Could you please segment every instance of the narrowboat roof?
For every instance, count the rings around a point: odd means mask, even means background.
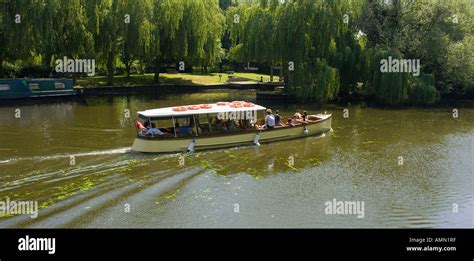
[[[138,114],[141,118],[165,118],[187,116],[192,115],[207,114],[229,112],[237,112],[259,110],[265,110],[266,108],[262,106],[248,102],[238,101],[240,102],[235,101],[233,102],[222,102],[207,104],[186,105],[160,108],[142,111],[139,111]]]

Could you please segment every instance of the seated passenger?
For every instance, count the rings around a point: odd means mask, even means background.
[[[147,135],[154,135],[159,134],[157,135],[162,135],[165,133],[163,132],[157,128],[155,127],[154,127],[152,128],[146,129],[148,130],[144,133]]]
[[[177,121],[175,122],[174,131],[177,133],[179,133],[180,127],[179,123]]]
[[[307,121],[308,117],[307,111],[303,111],[302,119],[303,121]]]
[[[267,116],[266,114],[265,121],[265,125],[263,125],[263,128],[266,129],[270,129],[274,127],[275,125],[275,118],[273,114],[271,109],[267,109],[266,112]]]
[[[293,119],[294,120],[299,121],[297,120],[302,120],[301,110],[300,112],[300,110],[296,110],[298,111],[294,114]]]
[[[186,121],[190,123],[186,125],[191,129],[192,133],[195,133],[196,131],[196,127],[197,125],[197,129],[198,133],[202,133],[201,130],[200,126],[199,119],[195,119],[194,117],[189,117],[188,121]]]
[[[237,129],[236,124],[234,120],[228,120],[225,125],[226,125],[227,130],[235,130]]]
[[[275,113],[274,118],[275,116],[275,126],[283,126],[282,120],[280,115],[279,114],[279,110],[276,110]]]
[[[214,121],[214,131],[222,131],[227,129],[225,127],[222,120],[217,118],[217,116]]]
[[[292,121],[292,118],[288,118],[287,125],[287,126],[294,127],[294,125]]]
[[[189,126],[184,125],[179,128],[179,133],[184,134],[191,134],[192,132],[191,128],[187,127]]]
[[[151,123],[150,121],[146,121],[145,123],[144,121],[144,127],[148,129],[149,127],[150,129]]]

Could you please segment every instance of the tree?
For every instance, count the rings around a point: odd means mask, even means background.
[[[47,0],[44,9],[49,11],[43,13],[43,18],[47,21],[41,32],[41,51],[45,59],[47,65],[49,66],[52,58],[61,59],[65,56],[73,59],[77,59],[87,54],[93,55],[93,42],[92,35],[87,29],[87,20],[84,5],[77,1],[73,3],[66,0]],[[73,80],[75,84],[77,76],[76,73],[73,73]]]
[[[149,19],[151,18],[152,4],[150,0],[143,1],[138,4],[132,0],[126,0],[122,6],[123,8],[119,13],[119,17],[122,16],[124,20],[124,23],[120,23],[121,27],[119,39],[120,57],[123,64],[125,65],[127,77],[130,77],[131,71],[131,67],[134,61],[145,57],[147,48],[149,46],[150,36],[150,29],[151,27]]]
[[[27,61],[32,61],[35,53],[37,50],[37,45],[33,44],[37,42],[39,38],[38,32],[33,28],[38,20],[41,13],[37,10],[41,10],[42,2],[38,1],[33,2],[26,0],[8,0],[0,2],[0,78],[4,76],[3,65],[6,61],[14,62],[19,59]]]

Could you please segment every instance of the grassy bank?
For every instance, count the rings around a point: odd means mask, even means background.
[[[246,78],[250,81],[260,82],[262,76],[264,81],[269,81],[270,77],[269,75],[254,73],[235,73],[231,74],[223,73],[194,74],[186,73],[171,74],[163,73],[160,76],[160,84],[173,85],[206,85],[225,84],[229,77],[230,76]],[[114,85],[119,86],[148,85],[154,85],[154,74],[150,73],[151,74],[136,75],[132,75],[128,78],[125,76],[114,76]],[[96,76],[92,77],[81,78],[77,81],[77,85],[85,87],[92,86],[107,86],[107,76]],[[278,80],[278,76],[274,76],[274,81]]]

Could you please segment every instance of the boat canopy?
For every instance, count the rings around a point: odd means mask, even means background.
[[[258,110],[265,110],[266,108],[262,106],[248,102],[238,101],[232,102],[221,102],[209,104],[187,105],[171,107],[167,107],[142,111],[139,111],[138,114],[140,118],[145,119],[151,118],[152,119],[163,118],[182,117],[194,115],[233,112],[251,111]]]

